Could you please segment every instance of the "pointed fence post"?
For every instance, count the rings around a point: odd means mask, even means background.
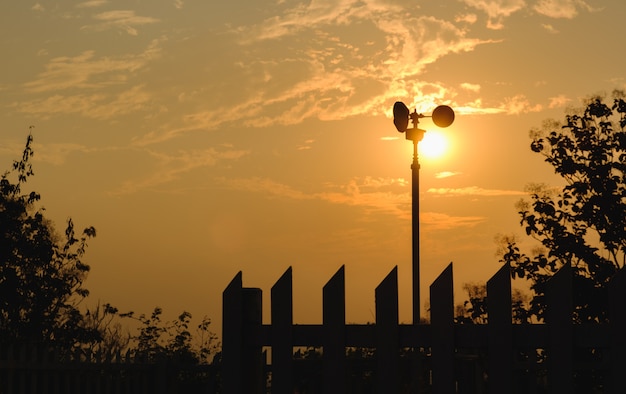
[[[345,330],[345,268],[343,265],[323,288],[323,355],[322,353],[323,365],[324,393],[346,393],[346,358],[345,341],[346,337]]]
[[[549,329],[548,372],[548,385],[551,393],[574,393],[573,386],[573,326],[572,317],[573,303],[572,298],[573,292],[572,269],[570,265],[566,264],[546,282],[546,298],[547,304],[546,319]]]
[[[397,265],[379,285],[375,291],[376,325],[376,347],[377,369],[377,392],[382,394],[399,392],[399,336],[398,325],[399,321],[398,308],[398,284]]]
[[[240,271],[223,292],[222,368],[224,392],[236,394],[251,394],[263,392],[263,369],[262,348],[259,343],[262,320],[262,292],[258,288],[242,288],[242,272]]]
[[[490,394],[508,393],[512,391],[512,369],[513,365],[512,328],[511,281],[510,264],[506,263],[487,283],[488,342],[488,389]]]
[[[454,309],[453,286],[453,275],[452,262],[447,267],[432,284],[430,288],[431,318],[432,342],[431,346],[432,356],[432,393],[437,394],[445,394],[454,393],[456,389],[454,370],[454,351],[455,347],[454,332]]]
[[[624,371],[626,371],[626,273],[626,269],[622,268],[614,275],[608,286],[609,294],[609,305],[610,335],[611,339],[610,346],[610,371],[607,384],[608,388],[607,393],[622,393],[626,392],[626,383],[624,379]]]
[[[234,393],[242,393],[242,383],[241,376],[242,364],[243,334],[242,309],[242,273],[240,270],[223,292],[222,353],[222,365],[223,383],[225,392]]]
[[[271,289],[271,335],[272,349],[271,353],[272,365],[272,394],[289,394],[293,393],[293,334],[292,330],[293,320],[292,274],[292,269],[290,266]]]

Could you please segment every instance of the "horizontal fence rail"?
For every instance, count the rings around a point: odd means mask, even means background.
[[[593,387],[603,393],[626,393],[626,382],[622,377],[626,363],[626,273],[621,269],[609,284],[610,324],[572,324],[572,269],[566,265],[548,282],[546,295],[548,307],[545,324],[512,324],[510,267],[506,264],[487,282],[488,324],[454,324],[454,306],[452,264],[450,264],[430,286],[430,322],[426,324],[400,324],[398,320],[398,278],[396,266],[375,289],[376,324],[345,324],[345,270],[343,265],[323,288],[323,324],[293,324],[292,269],[288,268],[271,289],[271,324],[262,324],[262,290],[243,287],[240,271],[223,292],[223,360],[224,392],[233,393],[315,393],[375,392],[380,393],[410,392],[421,393],[564,393],[589,392],[586,387]],[[308,349],[309,359],[303,359],[302,351]],[[358,350],[364,357],[352,357]]]
[[[94,353],[80,349],[68,354],[57,348],[52,348],[45,344],[25,343],[13,343],[0,346],[0,393],[5,394],[131,394],[174,394],[215,393],[219,392],[218,380],[220,368],[216,365],[182,365],[174,361],[168,362],[148,362],[132,359],[129,355]]]

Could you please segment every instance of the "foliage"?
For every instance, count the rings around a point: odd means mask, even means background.
[[[186,364],[208,363],[212,361],[213,355],[217,352],[219,345],[216,334],[210,331],[211,320],[206,315],[196,327],[195,334],[190,331],[192,315],[184,310],[175,320],[163,322],[161,318],[163,310],[157,306],[149,317],[143,314],[136,318],[133,313],[122,314],[122,317],[126,316],[134,318],[140,322],[139,334],[132,338],[133,346],[132,350],[136,358],[148,361],[158,361],[173,360]]]
[[[21,160],[14,162],[11,170],[4,173],[0,179],[0,221],[2,228],[0,235],[0,336],[4,341],[19,340],[53,342],[70,347],[80,343],[87,343],[99,340],[99,333],[83,326],[83,316],[77,306],[90,293],[82,286],[90,267],[82,261],[87,245],[87,240],[95,236],[97,231],[92,227],[85,228],[81,234],[77,236],[72,219],[68,219],[64,234],[60,235],[56,232],[52,223],[44,217],[42,208],[36,208],[35,203],[41,199],[37,192],[23,193],[21,188],[34,173],[31,165],[33,136],[29,134]],[[10,176],[16,176],[16,180],[12,181]]]
[[[455,322],[462,324],[488,324],[487,301],[487,294],[486,285],[475,283],[467,283],[463,285],[463,290],[468,294],[468,299],[462,304],[456,305],[455,312]],[[513,289],[512,296],[512,322],[518,324],[530,323],[531,317],[527,309],[528,301],[528,296],[518,289]]]
[[[626,103],[624,93],[615,90],[612,107],[606,104],[601,96],[589,100],[585,108],[566,115],[564,125],[554,121],[546,121],[542,130],[531,130],[531,150],[543,156],[565,182],[563,188],[551,188],[545,185],[529,185],[530,200],[521,200],[517,205],[523,227],[527,235],[538,241],[539,247],[527,254],[522,251],[514,238],[502,238],[501,262],[510,264],[513,277],[527,280],[534,295],[528,303],[519,293],[513,297],[513,320],[519,323],[544,320],[546,310],[545,291],[547,281],[564,265],[570,264],[574,272],[574,322],[602,322],[607,320],[607,290],[605,285],[616,272],[626,264]],[[457,306],[457,321],[468,323],[486,323],[486,292],[484,286],[470,284],[464,287],[470,298],[461,306]]]
[[[91,268],[83,262],[88,240],[96,235],[94,227],[85,228],[80,236],[76,234],[73,221],[68,219],[65,233],[60,235],[55,231],[53,223],[44,217],[44,209],[36,206],[41,197],[37,192],[23,193],[22,189],[30,177],[34,175],[31,162],[34,153],[32,148],[33,138],[29,133],[22,158],[14,162],[10,171],[5,172],[0,179],[0,341],[9,342],[35,342],[54,345],[63,350],[72,351],[77,348],[96,353],[112,355],[128,352],[137,358],[152,361],[167,359],[189,364],[209,363],[219,347],[216,335],[210,331],[210,320],[206,316],[196,328],[195,332],[191,332],[191,314],[185,311],[174,321],[162,323],[161,318],[162,310],[156,307],[150,316],[140,315],[137,319],[140,323],[139,335],[133,337],[121,324],[123,318],[135,318],[133,313],[121,313],[113,305],[98,303],[94,309],[79,309],[80,303],[90,294],[83,284]]]
[[[99,333],[99,341],[91,343],[83,347],[94,353],[99,353],[111,355],[121,354],[128,350],[130,344],[131,336],[123,326],[118,318],[120,314],[117,308],[107,303],[101,305],[99,301],[95,308],[86,310],[84,314],[83,326],[92,331]]]
[[[531,149],[541,155],[565,181],[565,186],[559,190],[551,189],[541,185],[532,187],[530,201],[523,201],[518,204],[521,223],[528,235],[539,241],[542,247],[530,256],[522,253],[515,242],[508,242],[501,261],[511,263],[513,277],[528,279],[535,294],[530,304],[530,313],[543,320],[546,307],[544,295],[546,281],[565,264],[570,264],[574,272],[574,319],[579,322],[598,322],[607,320],[607,297],[605,285],[617,270],[625,265],[626,253],[626,133],[626,103],[621,92],[614,92],[613,106],[609,107],[600,96],[591,99],[582,113],[566,115],[565,123],[558,130],[555,122],[549,123],[543,132],[534,131]]]

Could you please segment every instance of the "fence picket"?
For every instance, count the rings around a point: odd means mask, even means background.
[[[345,269],[343,265],[323,288],[323,360],[323,369],[324,393],[345,393],[346,389],[346,358],[345,353],[346,349],[345,340]]]
[[[513,351],[512,342],[512,319],[511,296],[511,283],[510,264],[505,264],[499,270],[487,283],[488,335],[488,389],[491,394],[511,393]]]
[[[238,394],[243,394],[243,376],[241,376],[241,371],[243,360],[243,334],[242,289],[242,273],[240,270],[223,292],[223,302],[222,359],[223,366],[222,375],[224,390],[229,393]]]
[[[272,349],[271,353],[272,367],[272,394],[291,394],[293,391],[293,334],[292,329],[293,325],[292,276],[292,269],[290,266],[271,289],[271,321],[272,325],[271,336],[271,342]]]
[[[572,315],[573,305],[572,294],[573,286],[572,279],[573,273],[570,265],[566,264],[546,282],[546,297],[547,305],[546,318],[549,328],[548,373],[548,384],[552,392],[558,392],[569,393],[573,392],[573,332]]]
[[[376,328],[377,387],[377,392],[381,394],[399,392],[399,378],[398,374],[399,366],[398,301],[398,287],[397,266],[393,269],[375,290]]]
[[[432,342],[431,348],[432,356],[432,392],[436,394],[447,394],[456,392],[456,385],[454,375],[454,309],[453,286],[453,279],[452,262],[447,267],[430,286],[431,312]]]

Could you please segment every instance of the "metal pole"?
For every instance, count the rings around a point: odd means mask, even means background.
[[[420,115],[416,113],[414,121],[414,127],[410,129],[406,130],[406,139],[413,141],[413,161],[411,166],[412,172],[412,280],[413,324],[420,324],[420,311],[421,307],[420,300],[420,253],[419,208],[419,171],[420,167],[418,159],[418,144],[423,138],[425,131],[417,127],[418,119]]]
[[[413,160],[411,167],[412,171],[412,258],[413,306],[413,324],[419,324],[420,320],[420,312],[421,308],[420,301],[420,243],[419,206],[419,171],[420,167],[418,159],[418,140],[413,140],[414,151]]]

